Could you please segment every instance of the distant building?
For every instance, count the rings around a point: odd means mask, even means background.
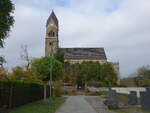
[[[59,25],[58,20],[56,16],[52,10],[52,12],[47,21],[46,27],[46,31],[45,48],[45,56],[52,56],[56,53],[58,49],[60,49],[64,51],[64,57],[65,61],[67,61],[73,64],[74,63],[80,63],[84,61],[91,61],[103,63],[108,63],[104,48],[59,48],[59,41],[58,37],[59,37],[58,33],[59,29]],[[108,62],[111,63],[112,64],[115,70],[118,75],[119,78],[119,62]]]

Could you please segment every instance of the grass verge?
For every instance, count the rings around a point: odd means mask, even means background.
[[[150,113],[150,111],[143,110],[142,109],[143,113]]]
[[[131,109],[133,109],[134,113],[136,111],[138,113],[138,112],[141,113],[150,113],[150,111],[142,110],[144,109],[138,108],[138,109],[133,107],[133,108],[130,107],[128,110],[123,109],[111,110],[112,112],[117,113],[130,113],[128,112],[126,111],[130,110],[131,113]]]
[[[118,110],[111,110],[112,112],[117,113],[129,113],[121,109],[116,109]]]
[[[55,113],[55,112],[62,103],[64,103],[65,99],[66,98],[53,98],[55,99],[51,99],[51,103],[50,100],[50,99],[45,100],[47,101],[42,100],[31,103],[20,107],[16,108],[9,112],[12,113]]]

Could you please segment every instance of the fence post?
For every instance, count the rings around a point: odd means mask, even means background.
[[[13,91],[12,84],[9,89],[9,93],[10,91],[9,96],[9,108],[13,107],[12,106],[12,99]]]

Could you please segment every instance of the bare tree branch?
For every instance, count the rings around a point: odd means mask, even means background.
[[[31,60],[30,59],[28,51],[28,46],[26,45],[22,45],[21,48],[22,51],[20,52],[22,52],[20,56],[22,60],[26,61],[26,63],[27,63],[25,67],[26,67],[27,71],[29,69]]]

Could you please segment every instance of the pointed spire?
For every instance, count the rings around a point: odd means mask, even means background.
[[[46,27],[47,25],[48,27],[49,20],[50,22],[51,18],[58,27],[58,20],[53,10],[52,11],[47,21]]]

